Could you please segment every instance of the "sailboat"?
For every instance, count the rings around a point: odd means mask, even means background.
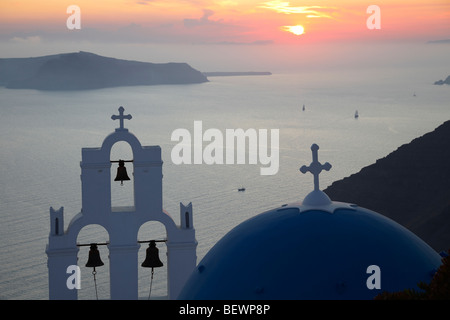
[[[358,110],[356,110],[354,116],[355,120],[356,119],[359,117]]]

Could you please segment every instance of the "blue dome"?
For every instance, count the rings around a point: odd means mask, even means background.
[[[350,204],[331,201],[327,195],[319,189],[319,174],[324,170],[329,171],[331,166],[328,162],[322,165],[318,160],[318,146],[314,143],[311,147],[314,162],[300,168],[301,173],[311,172],[314,177],[314,190],[306,196],[302,203],[296,203],[262,213],[240,224],[223,237],[204,257],[186,283],[178,298],[183,299],[269,300],[282,299],[372,299],[383,291],[395,292],[410,288],[418,289],[417,284],[422,281],[429,283],[434,273],[442,263],[440,255],[414,234],[394,221],[375,212]]]
[[[434,272],[441,264],[441,256],[414,234],[397,223],[375,212],[353,205],[331,202],[330,204],[316,208],[299,203],[264,212],[240,224],[223,237],[207,254],[196,268],[180,294],[178,299],[372,299],[383,291],[397,291],[409,288],[417,289],[417,283],[421,281],[429,283]],[[368,272],[367,268],[372,265],[378,266],[381,289],[369,289],[367,282],[373,271]]]

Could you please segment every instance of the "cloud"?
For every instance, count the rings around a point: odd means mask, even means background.
[[[211,2],[208,0],[174,0],[176,1],[171,1],[171,4],[176,4],[194,6],[204,6],[209,4]],[[157,5],[166,4],[167,4],[168,0],[135,0],[135,3],[138,4],[143,5],[147,5],[152,3]]]
[[[141,1],[136,1],[137,4],[146,5],[150,4],[148,3],[155,1],[153,0],[139,0]]]
[[[189,28],[194,27],[200,26],[217,24],[221,23],[221,20],[209,20],[210,16],[214,15],[214,11],[213,11],[209,9],[203,9],[203,15],[201,18],[197,19],[184,19],[184,26]]]
[[[209,43],[208,44],[228,45],[269,45],[274,43],[274,41],[272,40],[256,40],[258,41],[246,42],[227,41],[225,41]]]
[[[296,7],[290,5],[290,2],[284,1],[275,0],[273,1],[269,1],[263,3],[258,7],[268,9],[275,11],[279,13],[290,14],[305,14],[307,18],[332,18],[331,14],[337,11],[337,8],[333,7],[313,6],[300,6]]]
[[[9,40],[13,41],[11,42],[19,43],[23,43],[36,44],[41,43],[41,39],[42,40],[40,36],[31,36],[21,37],[15,36]]]

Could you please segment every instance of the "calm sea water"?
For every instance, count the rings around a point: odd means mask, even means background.
[[[81,147],[99,147],[104,138],[119,125],[110,118],[122,104],[133,119],[125,124],[144,145],[161,145],[163,153],[163,200],[165,208],[178,223],[179,219],[179,202],[193,202],[198,262],[224,234],[241,222],[261,212],[289,202],[302,200],[312,189],[312,176],[300,174],[299,166],[311,163],[310,145],[315,142],[320,146],[319,161],[332,163],[333,169],[320,175],[322,188],[361,169],[393,151],[401,145],[432,130],[450,118],[450,88],[431,84],[443,76],[440,70],[403,69],[361,70],[245,77],[213,77],[209,83],[177,86],[139,86],[76,92],[43,92],[31,90],[11,90],[0,88],[0,241],[0,299],[48,299],[46,245],[48,240],[49,226],[49,206],[65,208],[65,227],[81,207],[81,188],[80,175]],[[169,154],[176,143],[171,141],[171,133],[178,128],[186,128],[192,133],[195,119],[203,121],[203,129],[216,128],[225,133],[225,129],[280,129],[280,170],[275,176],[262,176],[258,173],[261,165],[173,165]],[[79,264],[82,270],[79,299],[95,299],[91,270],[84,267],[88,254],[88,247],[79,251]],[[108,253],[106,247],[99,247],[105,266],[97,269],[99,299],[109,299]],[[100,242],[108,240],[106,231],[98,226],[87,226],[79,235],[78,242]],[[122,187],[113,183],[113,205],[128,205],[132,196],[131,182]],[[140,230],[140,239],[165,238],[164,228],[157,223],[147,223]],[[166,270],[162,268],[156,270],[151,297],[166,295]],[[139,296],[146,298],[149,292],[150,270],[139,268]],[[129,146],[118,143],[113,150],[113,157],[132,157]],[[165,264],[165,245],[159,245],[161,259]],[[140,262],[144,260],[146,246],[142,246],[139,255]],[[246,192],[237,192],[238,187],[246,187]],[[354,118],[355,109],[359,111],[359,119]],[[306,111],[300,110],[305,103]]]

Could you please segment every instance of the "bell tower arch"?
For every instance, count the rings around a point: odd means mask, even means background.
[[[111,188],[111,206],[114,207],[122,206],[133,207],[135,206],[133,177],[134,171],[133,157],[133,152],[129,144],[123,141],[119,141],[112,146],[110,155],[111,169],[111,178],[112,180],[110,184]]]
[[[137,138],[124,127],[124,120],[132,120],[131,115],[124,115],[124,107],[119,107],[119,115],[113,115],[111,119],[120,121],[119,127],[105,138],[101,146],[97,148],[82,148],[81,174],[82,196],[82,209],[70,222],[67,229],[63,231],[63,209],[57,210],[50,209],[51,230],[47,247],[49,278],[49,299],[77,299],[76,290],[67,288],[65,270],[70,265],[77,265],[77,235],[84,226],[91,224],[98,224],[107,230],[109,237],[108,241],[110,276],[110,291],[111,299],[138,299],[138,252],[141,246],[138,242],[138,233],[141,225],[149,221],[159,221],[166,228],[168,298],[175,299],[196,264],[196,247],[195,230],[192,226],[192,205],[188,210],[181,204],[184,213],[189,211],[189,228],[183,220],[180,227],[163,209],[161,148],[157,146],[142,146]],[[120,183],[111,176],[111,148],[118,142],[127,142],[131,148],[133,159],[126,159],[133,162],[133,175],[128,174],[134,187],[134,205],[125,207],[111,205],[111,183]]]

